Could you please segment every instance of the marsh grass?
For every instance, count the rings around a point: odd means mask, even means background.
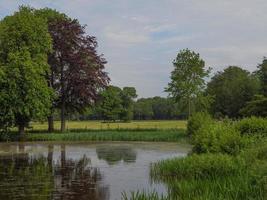
[[[107,130],[103,131],[99,130],[98,131],[78,132],[56,133],[30,133],[26,134],[25,139],[27,141],[163,141],[170,142],[181,141],[186,140],[185,131],[181,129],[179,130],[155,130],[150,130]]]
[[[134,200],[162,200],[166,199],[179,200],[265,200],[267,199],[267,140],[265,132],[266,128],[266,119],[259,119],[253,118],[251,119],[245,119],[238,122],[217,122],[209,123],[199,128],[194,132],[193,143],[195,150],[192,154],[184,158],[176,158],[165,160],[152,164],[150,175],[152,182],[159,182],[165,184],[168,189],[168,193],[165,197],[161,197],[154,194],[139,192],[134,193],[127,199]],[[196,146],[202,151],[196,151]]]

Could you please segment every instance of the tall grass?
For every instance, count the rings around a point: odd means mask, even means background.
[[[160,197],[155,194],[151,194],[142,192],[138,192],[131,195],[128,199],[135,200],[161,200],[165,199],[194,200],[267,200],[267,140],[265,132],[267,120],[263,119],[252,118],[230,123],[210,121],[201,123],[190,122],[191,130],[196,130],[189,134],[193,136],[194,153],[184,158],[177,158],[161,161],[152,165],[150,174],[152,181],[164,183],[168,189],[168,194],[164,197]],[[193,120],[199,120],[198,116]]]
[[[145,130],[139,131],[132,130],[122,131],[111,130],[109,131],[98,131],[80,132],[58,133],[30,133],[26,134],[25,140],[28,141],[160,141],[173,142],[178,141],[185,140],[185,130],[153,130],[143,131]]]

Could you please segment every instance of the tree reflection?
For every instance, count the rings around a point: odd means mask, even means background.
[[[116,164],[117,163],[121,161],[128,163],[130,163],[135,162],[136,158],[136,153],[131,147],[127,146],[102,146],[96,148],[96,152],[99,159],[103,159],[104,160],[110,165]]]
[[[0,199],[11,200],[17,199],[30,200],[43,200],[48,199],[51,197],[53,186],[53,178],[52,174],[47,165],[45,158],[41,157],[37,159],[31,158],[25,153],[12,156],[0,156]]]
[[[85,156],[76,160],[66,158],[66,154],[65,145],[61,146],[61,159],[57,162],[53,161],[53,145],[49,145],[48,150],[47,157],[43,156],[39,156],[35,157],[23,152],[23,147],[20,146],[20,154],[4,156],[0,156],[0,199],[11,200],[15,199],[28,200],[46,200],[51,199],[56,200],[60,199],[69,200],[104,200],[109,199],[109,187],[102,185],[102,176],[99,169],[91,167],[90,160]]]

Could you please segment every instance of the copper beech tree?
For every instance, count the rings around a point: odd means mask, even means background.
[[[61,132],[65,131],[65,118],[68,113],[75,112],[81,112],[87,107],[91,105],[97,100],[98,92],[107,86],[109,82],[109,78],[107,74],[104,70],[104,65],[107,63],[102,54],[99,55],[96,50],[98,45],[95,37],[86,35],[85,31],[85,27],[79,24],[78,20],[69,18],[62,14],[61,17],[53,17],[48,18],[48,29],[53,41],[53,51],[48,58],[48,62],[51,68],[51,72],[48,79],[49,84],[54,90],[56,94],[50,116],[48,118],[50,132],[54,130],[53,121],[53,113],[55,108],[60,109],[61,123]]]

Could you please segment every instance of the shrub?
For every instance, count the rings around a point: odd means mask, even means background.
[[[251,118],[245,118],[237,122],[236,123],[236,129],[243,135],[260,135],[267,136],[267,119],[265,118],[249,117]]]
[[[241,148],[245,145],[244,141],[241,136],[239,132],[232,126],[230,124],[220,123],[216,123],[208,124],[206,123],[197,131],[193,139],[193,152],[198,153],[225,153],[233,155],[235,155],[239,153]]]
[[[192,136],[205,124],[213,123],[213,121],[211,117],[208,113],[204,112],[198,112],[194,114],[189,118],[187,126],[187,135],[191,137]]]

